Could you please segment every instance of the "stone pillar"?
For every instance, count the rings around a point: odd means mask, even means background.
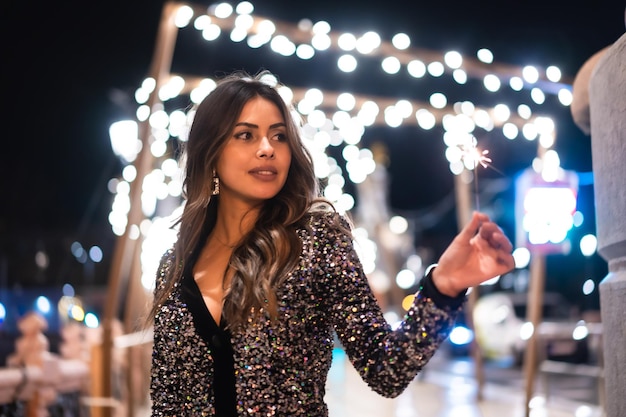
[[[623,392],[626,385],[626,209],[626,33],[604,52],[603,56],[599,59],[591,76],[589,87],[589,100],[597,232],[599,253],[608,263],[608,274],[600,284],[600,299],[603,331],[606,402],[605,407],[606,417],[626,417],[626,397]]]

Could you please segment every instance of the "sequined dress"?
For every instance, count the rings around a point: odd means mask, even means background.
[[[463,297],[451,298],[438,293],[429,279],[425,279],[402,323],[393,330],[385,320],[371,290],[349,235],[332,226],[327,215],[311,216],[309,227],[297,230],[303,246],[298,267],[291,272],[278,292],[279,320],[259,318],[249,320],[246,326],[231,332],[237,416],[301,416],[324,417],[329,414],[324,400],[326,379],[331,365],[335,334],[356,370],[373,390],[386,397],[398,396],[428,361],[448,334],[462,305]],[[203,333],[210,324],[202,322],[189,296],[189,287],[179,283],[155,315],[151,379],[152,416],[215,416],[216,387],[219,394],[232,378],[216,377],[216,370],[223,364],[214,362],[216,349],[222,348]],[[156,292],[161,291],[173,263],[173,254],[170,250],[163,258],[157,275]]]

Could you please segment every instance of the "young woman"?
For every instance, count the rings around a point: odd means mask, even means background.
[[[335,333],[357,371],[373,390],[390,397],[401,393],[430,359],[450,329],[464,301],[466,288],[513,269],[512,245],[496,224],[483,214],[477,212],[442,255],[436,267],[427,274],[402,324],[394,331],[385,321],[355,252],[348,221],[318,196],[318,186],[309,154],[301,142],[298,126],[276,88],[262,81],[261,76],[232,75],[224,78],[197,108],[185,151],[186,171],[185,181],[186,203],[179,224],[179,237],[173,248],[164,255],[157,277],[154,306],[154,342],[151,393],[154,416],[326,416],[328,411],[324,401],[326,379],[330,367]]]

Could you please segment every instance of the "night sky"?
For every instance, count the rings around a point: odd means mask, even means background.
[[[0,12],[3,51],[2,86],[4,133],[0,176],[3,194],[0,206],[0,288],[18,284],[59,285],[75,267],[67,254],[69,243],[75,239],[103,246],[110,257],[114,238],[107,220],[112,197],[106,187],[108,179],[119,175],[121,166],[111,150],[107,129],[113,121],[134,116],[133,93],[148,73],[163,2],[150,0],[127,1],[116,0],[95,4],[75,1],[55,2],[4,1]],[[376,29],[385,40],[401,30],[411,36],[414,46],[437,50],[455,49],[469,55],[483,47],[493,50],[496,61],[516,65],[559,65],[565,77],[572,78],[587,59],[625,33],[624,1],[602,1],[583,7],[568,1],[482,2],[425,2],[387,1],[383,2],[343,1],[273,1],[254,2],[255,14],[295,23],[303,18],[328,21],[333,29],[357,33]],[[401,80],[380,79],[380,69],[349,76],[338,74],[333,62],[321,59],[306,67],[295,58],[264,56],[235,47],[183,42],[185,37],[180,35],[173,70],[211,76],[241,68],[254,73],[263,66],[275,72],[288,86],[329,85],[334,88],[376,89],[388,95],[404,96],[409,86]],[[390,190],[392,207],[403,213],[427,210],[448,193],[453,180],[435,171],[428,161],[442,153],[440,149],[406,141],[411,132],[372,130],[368,140],[385,139],[391,152],[398,155],[389,168],[394,181]],[[557,141],[563,167],[581,172],[591,172],[590,139],[577,129],[564,111]],[[508,174],[526,164],[514,157],[529,150],[503,149],[503,145],[491,144],[498,159],[493,162]],[[35,251],[43,248],[51,254],[51,269],[41,272],[32,265]],[[585,188],[589,210],[593,210],[592,187]],[[106,277],[106,266],[99,269],[100,277]],[[451,227],[441,229],[444,240]],[[492,172],[484,174],[486,178],[498,178]]]

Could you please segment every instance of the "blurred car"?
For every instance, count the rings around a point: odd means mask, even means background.
[[[484,358],[494,360],[512,360],[516,366],[522,364],[527,341],[531,337],[533,330],[532,324],[527,321],[527,293],[518,293],[496,292],[479,297],[474,307],[473,314],[475,336]],[[589,331],[585,322],[576,318],[573,308],[562,295],[555,293],[545,293],[542,311],[542,318],[538,327],[540,358],[575,363],[584,363],[589,360],[590,354],[587,338]]]

